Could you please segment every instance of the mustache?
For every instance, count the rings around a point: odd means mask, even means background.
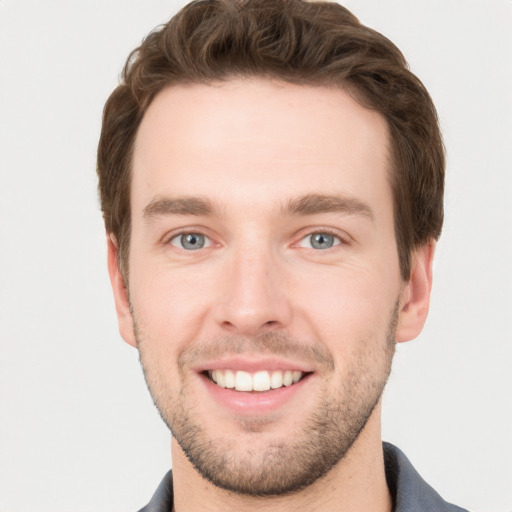
[[[181,369],[195,365],[199,362],[228,356],[244,354],[257,354],[287,358],[314,363],[329,370],[334,370],[334,360],[330,352],[320,342],[314,342],[307,344],[298,341],[288,334],[281,332],[266,332],[253,337],[241,337],[229,335],[224,335],[208,341],[201,341],[183,349],[178,358],[178,367]]]

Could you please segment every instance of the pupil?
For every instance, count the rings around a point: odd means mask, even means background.
[[[182,246],[186,249],[200,249],[204,244],[203,236],[199,234],[187,234],[182,236]]]
[[[323,249],[330,248],[333,244],[333,239],[332,235],[319,233],[312,236],[312,246],[319,249]]]

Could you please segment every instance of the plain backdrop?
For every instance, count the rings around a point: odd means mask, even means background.
[[[170,464],[170,436],[157,414],[145,386],[135,350],[123,343],[118,332],[106,267],[106,248],[96,192],[95,155],[103,104],[116,83],[126,56],[152,28],[168,19],[184,2],[167,0],[45,0],[0,0],[0,512],[133,512],[146,503]],[[400,347],[384,401],[383,437],[402,448],[425,479],[448,500],[480,512],[510,512],[512,508],[512,149],[512,2],[508,0],[352,0],[345,3],[364,22],[386,34],[403,50],[414,72],[425,82],[438,108],[448,153],[446,223],[437,254],[430,318],[421,337]]]

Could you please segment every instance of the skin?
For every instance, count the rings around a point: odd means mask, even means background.
[[[139,349],[150,391],[163,417],[173,431],[172,451],[176,510],[298,510],[389,510],[392,506],[385,480],[380,433],[380,397],[390,369],[393,341],[409,341],[420,333],[427,315],[432,277],[433,242],[413,252],[411,280],[401,281],[394,230],[392,197],[389,182],[389,143],[386,123],[380,115],[362,107],[341,90],[298,86],[262,79],[246,79],[211,85],[174,86],[159,93],[145,114],[135,142],[131,199],[132,223],[129,259],[129,284],[125,284],[118,265],[115,238],[109,235],[109,268],[123,340]],[[322,476],[296,492],[262,498],[229,491],[201,476],[175,438],[184,439],[193,426],[205,448],[224,457],[224,473],[249,478],[263,468],[271,472],[262,455],[286,462],[269,480],[301,468],[304,446],[315,446],[311,419],[327,412],[335,418],[326,436],[347,437],[335,447],[343,451]],[[310,377],[284,402],[270,411],[249,412],[225,407],[213,399],[198,368],[234,355],[253,362],[269,356],[307,369]],[[187,250],[180,245],[182,233],[205,234],[206,246],[199,250]],[[331,233],[333,246],[322,250],[311,247],[311,233]],[[304,207],[306,195],[315,207]],[[344,433],[332,430],[342,424]]]

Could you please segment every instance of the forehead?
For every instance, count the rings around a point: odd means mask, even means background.
[[[139,211],[156,196],[190,194],[216,197],[221,203],[234,204],[238,193],[246,201],[281,199],[304,193],[339,193],[363,198],[368,201],[378,200],[375,196],[384,193],[390,201],[390,189],[387,177],[388,161],[388,132],[385,120],[377,113],[362,107],[347,93],[339,89],[295,85],[263,79],[242,79],[209,85],[182,85],[169,87],[158,94],[146,112],[137,134],[133,156],[132,209]]]

